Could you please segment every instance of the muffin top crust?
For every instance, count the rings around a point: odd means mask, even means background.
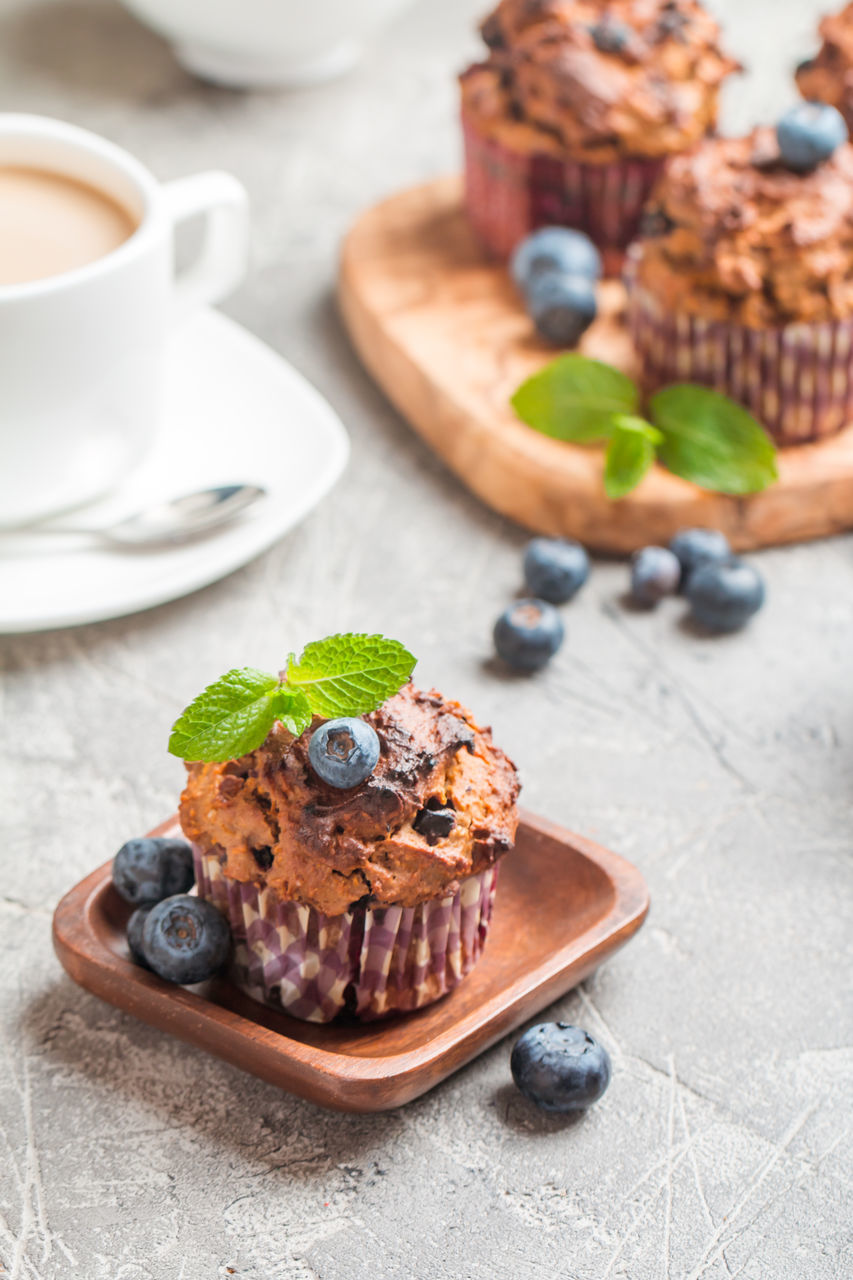
[[[842,112],[849,125],[853,125],[853,3],[849,3],[839,13],[823,17],[819,27],[822,43],[818,54],[800,65],[796,73],[797,84],[803,96],[808,100],[824,102],[834,106]]]
[[[715,127],[719,84],[739,66],[720,49],[718,24],[696,0],[503,0],[480,27],[490,51],[487,60],[470,68],[461,78],[463,113],[485,134],[521,152],[558,154],[593,163],[607,163],[623,157],[659,157],[688,148]]]
[[[781,164],[775,130],[760,127],[744,138],[708,140],[692,153],[673,158],[659,181],[644,218],[644,235],[636,249],[636,285],[645,286],[668,309],[757,328],[777,327],[786,323],[836,320],[853,315],[853,147],[846,143],[810,174],[795,174]]]
[[[518,779],[514,765],[463,707],[434,691],[419,691],[410,682],[366,719],[378,733],[381,749],[378,765],[365,782],[345,792],[325,784],[312,770],[308,757],[309,732],[295,740],[278,724],[261,747],[240,759],[218,764],[187,764],[188,780],[180,802],[181,825],[187,838],[218,856],[227,877],[265,887],[282,899],[297,901],[334,917],[358,906],[414,905],[455,891],[462,879],[488,868],[513,846],[517,824]]]

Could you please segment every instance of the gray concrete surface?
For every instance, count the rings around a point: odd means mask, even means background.
[[[41,110],[95,128],[134,150],[163,178],[215,164],[235,170],[254,199],[255,267],[228,310],[304,370],[339,409],[354,438],[353,464],[334,496],[298,530],[250,567],[184,601],[123,621],[3,643],[0,952],[0,1274],[20,1280],[436,1280],[612,1280],[844,1280],[851,1276],[850,811],[853,794],[853,559],[849,538],[761,555],[770,603],[748,633],[712,643],[683,631],[677,606],[648,617],[621,610],[625,566],[599,563],[584,595],[567,610],[568,643],[549,671],[530,683],[500,679],[488,666],[490,621],[518,585],[522,534],[479,507],[413,437],[358,368],[329,299],[338,239],[354,213],[383,193],[454,166],[458,156],[452,73],[474,47],[472,0],[425,0],[386,35],[355,74],[321,91],[245,96],[198,87],[175,67],[165,47],[110,2],[0,2],[0,108]],[[470,703],[519,762],[527,805],[593,836],[637,861],[652,888],[653,910],[643,933],[602,971],[547,1012],[585,1025],[612,1050],[616,1072],[606,1099],[580,1121],[562,1122],[537,1114],[510,1086],[508,1040],[404,1111],[372,1118],[326,1114],[131,1020],[74,987],[51,954],[50,913],[60,894],[118,846],[174,809],[182,768],[163,749],[172,716],[202,684],[233,664],[275,665],[292,646],[338,629],[367,627],[408,640],[420,657],[419,676]],[[791,94],[785,70],[808,50],[819,1],[723,0],[734,44],[756,70],[730,94],[728,123],[772,114]]]

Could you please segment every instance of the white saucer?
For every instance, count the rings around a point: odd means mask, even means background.
[[[211,485],[236,482],[262,484],[270,495],[222,530],[183,547],[145,552],[111,551],[83,538],[25,532],[0,535],[0,633],[17,633],[77,625],[125,615],[177,598],[221,578],[265,550],[302,519],[332,487],[347,463],[350,442],[338,417],[317,391],[274,351],[218,312],[206,311],[191,319],[175,338],[171,351],[165,416],[158,443],[147,460],[116,493],[73,514],[80,526],[106,524],[160,499]]]

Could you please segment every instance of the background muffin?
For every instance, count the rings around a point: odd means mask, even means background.
[[[586,231],[603,249],[622,250],[634,236],[643,204],[667,157],[691,147],[716,126],[719,85],[738,65],[720,50],[718,25],[696,0],[537,0],[503,0],[480,28],[490,51],[487,60],[468,69],[461,78],[466,164],[466,201],[473,226],[489,250],[504,257],[527,232],[545,224],[570,225]]]
[[[810,173],[794,173],[782,163],[775,131],[762,127],[744,138],[709,140],[692,154],[673,160],[657,188],[644,222],[646,234],[633,250],[629,274],[629,322],[648,386],[691,380],[712,386],[745,405],[780,442],[805,441],[840,430],[853,415],[853,149],[846,143]]]
[[[311,1021],[327,1021],[345,1008],[364,1018],[420,1007],[444,994],[467,973],[481,953],[491,913],[498,859],[511,848],[516,832],[518,782],[514,766],[460,705],[409,685],[366,718],[380,736],[380,759],[372,774],[359,786],[343,791],[325,784],[314,772],[308,758],[309,732],[294,740],[278,726],[259,749],[234,762],[188,765],[189,777],[181,802],[181,824],[194,845],[199,891],[226,912],[234,935],[237,979],[250,993]]]
[[[800,64],[796,73],[798,87],[807,100],[824,102],[834,106],[842,113],[849,127],[853,127],[853,3],[849,3],[837,14],[824,17],[818,28],[823,41],[817,56]]]

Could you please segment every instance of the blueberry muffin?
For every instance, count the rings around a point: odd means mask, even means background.
[[[776,130],[760,128],[743,138],[709,140],[691,154],[673,159],[655,191],[644,222],[645,233],[630,252],[628,320],[648,387],[689,380],[709,385],[742,403],[781,443],[799,443],[831,435],[853,418],[853,148],[846,142],[809,172],[796,172],[782,159]]]
[[[367,778],[349,789],[326,784],[311,764],[310,743],[322,720],[296,739],[277,723],[260,748],[234,761],[187,765],[188,777],[180,808],[181,825],[194,850],[198,888],[229,918],[235,945],[234,977],[251,994],[305,1020],[325,1022],[345,1011],[365,1020],[420,1007],[441,997],[463,978],[481,955],[488,930],[500,858],[512,848],[517,826],[518,779],[513,764],[465,709],[434,691],[422,692],[410,683],[364,719],[378,735],[379,757]]]
[[[530,231],[543,224],[567,225],[584,230],[613,258],[633,239],[644,202],[668,157],[691,148],[716,126],[720,84],[738,65],[720,50],[718,25],[696,0],[503,0],[480,27],[489,55],[461,76],[462,118],[465,140],[467,208],[475,231],[493,254],[504,256]]]

